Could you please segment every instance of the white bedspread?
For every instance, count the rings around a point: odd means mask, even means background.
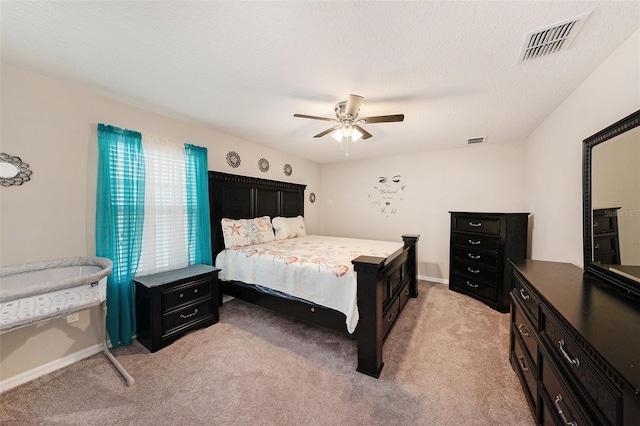
[[[235,280],[270,288],[345,313],[348,333],[354,333],[359,317],[357,306],[357,280],[351,261],[361,255],[381,257],[385,258],[403,247],[403,242],[389,242],[309,235],[307,236],[224,250],[216,258],[216,267],[221,268],[220,275],[221,280]]]

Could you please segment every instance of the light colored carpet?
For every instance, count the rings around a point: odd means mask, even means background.
[[[127,387],[117,372],[101,353],[0,395],[0,423],[7,425],[51,424],[220,425],[534,425],[520,384],[508,361],[509,314],[498,314],[478,301],[448,290],[445,285],[419,282],[419,299],[410,299],[384,345],[385,366],[378,380],[356,372],[356,342],[344,335],[301,323],[238,300],[228,301],[220,310],[221,323],[191,333],[153,355],[138,343],[112,351],[136,380],[134,387]]]

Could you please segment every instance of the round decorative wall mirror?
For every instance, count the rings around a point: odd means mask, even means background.
[[[0,153],[0,185],[5,187],[22,185],[24,182],[29,181],[32,172],[29,168],[29,165],[23,162],[20,157],[14,156],[4,153]]]

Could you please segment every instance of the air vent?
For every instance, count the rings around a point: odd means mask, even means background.
[[[486,137],[476,137],[478,138],[474,138],[468,139],[468,144],[476,144],[484,142],[485,138]]]
[[[520,61],[525,61],[568,49],[591,12],[589,12],[578,17],[561,22],[527,34],[523,46],[520,56]]]

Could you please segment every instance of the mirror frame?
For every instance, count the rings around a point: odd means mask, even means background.
[[[10,155],[6,153],[0,153],[0,163],[6,163],[12,165],[17,169],[17,173],[13,176],[7,177],[0,177],[0,186],[6,187],[13,186],[17,186],[21,185],[25,182],[29,181],[31,176],[33,172],[29,169],[29,165],[23,162],[20,157]]]
[[[640,109],[628,116],[595,134],[591,136],[583,141],[583,218],[584,268],[585,272],[591,273],[624,290],[637,296],[640,296],[640,283],[602,267],[592,261],[592,196],[591,192],[592,188],[592,148],[640,125]]]

